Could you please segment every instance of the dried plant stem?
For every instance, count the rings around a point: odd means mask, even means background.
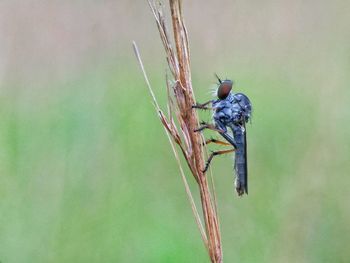
[[[171,136],[166,128],[164,127],[166,133],[170,144],[179,167],[182,179],[185,186],[186,193],[188,197],[195,219],[200,231],[203,240],[204,240],[206,248],[208,246],[207,241],[207,237],[203,226],[197,209],[188,183],[184,172],[182,166],[179,156]],[[138,48],[135,42],[133,42],[133,48],[144,76],[144,78],[152,98],[155,108],[160,115],[160,118],[162,118],[162,112],[160,108],[154,95],[154,93],[149,81],[145,70],[143,64],[141,57],[139,53]]]
[[[191,79],[190,60],[187,31],[184,25],[180,0],[169,0],[176,53],[173,50],[163,14],[160,5],[149,2],[153,14],[166,52],[167,60],[174,82],[168,90],[171,89],[174,100],[169,95],[168,102],[169,117],[165,116],[158,104],[144,69],[136,44],[133,44],[136,55],[144,76],[160,119],[165,129],[178,164],[187,195],[191,204],[192,209],[204,243],[208,251],[211,262],[222,262],[222,253],[221,238],[216,203],[215,192],[213,194],[214,200],[209,189],[208,181],[206,175],[202,171],[205,165],[204,158],[206,154],[203,145],[203,138],[200,133],[193,132],[198,126],[199,121],[197,113],[192,108],[195,102]],[[178,155],[175,145],[175,143],[179,146],[182,153],[192,174],[198,185],[199,190],[205,230],[204,229]],[[177,126],[173,118],[174,114],[179,125]],[[215,191],[214,185],[211,191]],[[167,80],[167,85],[169,88],[169,83]]]

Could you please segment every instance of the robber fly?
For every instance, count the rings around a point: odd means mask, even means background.
[[[240,197],[244,193],[248,194],[248,186],[247,175],[248,177],[247,156],[246,123],[250,120],[252,109],[251,102],[247,96],[241,93],[233,93],[232,91],[233,81],[227,79],[222,81],[217,75],[218,82],[219,80],[217,91],[217,99],[209,101],[203,104],[197,104],[193,106],[193,108],[202,109],[211,109],[207,105],[212,104],[214,125],[203,122],[201,122],[201,126],[194,131],[198,132],[206,129],[210,129],[218,132],[227,142],[225,142],[214,139],[207,140],[205,144],[213,143],[233,146],[234,149],[212,152],[205,166],[204,172],[206,172],[214,156],[235,151],[235,160],[234,167],[236,175],[235,184],[236,191]]]

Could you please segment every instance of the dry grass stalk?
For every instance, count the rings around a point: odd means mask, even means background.
[[[170,93],[168,97],[168,118],[160,108],[157,102],[149,82],[142,63],[136,44],[134,43],[134,49],[149,89],[156,109],[168,136],[171,145],[180,168],[181,175],[185,185],[186,192],[190,201],[196,221],[201,233],[201,236],[207,249],[212,262],[222,262],[222,253],[221,238],[215,200],[210,193],[207,177],[202,171],[205,165],[204,158],[205,154],[205,150],[203,146],[203,138],[200,133],[193,132],[198,126],[199,120],[196,111],[191,108],[195,103],[194,93],[192,87],[190,67],[190,60],[187,31],[184,24],[180,0],[169,0],[171,13],[176,52],[173,50],[160,4],[149,3],[152,11],[166,52],[167,60],[174,81],[172,86],[167,78],[168,93],[172,92],[175,102],[174,102]],[[190,170],[198,185],[205,228],[204,229],[189,187],[181,165],[177,151],[174,142],[179,146],[184,156]],[[180,128],[177,127],[174,120],[174,112]]]

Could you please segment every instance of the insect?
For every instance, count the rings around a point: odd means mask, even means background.
[[[212,105],[214,125],[205,122],[201,122],[201,126],[195,130],[196,133],[205,129],[210,129],[218,132],[227,142],[214,139],[210,139],[206,141],[206,144],[213,143],[232,146],[234,147],[232,149],[212,152],[207,161],[203,172],[206,172],[214,156],[228,153],[235,152],[235,160],[234,167],[236,176],[235,181],[235,185],[236,191],[239,196],[243,195],[244,193],[248,194],[248,177],[247,154],[246,125],[251,116],[252,110],[252,106],[248,97],[241,93],[232,93],[233,81],[227,79],[222,81],[216,74],[218,81],[219,81],[217,91],[217,99],[208,101],[207,103],[193,105],[193,108],[202,109],[211,109],[207,105]]]

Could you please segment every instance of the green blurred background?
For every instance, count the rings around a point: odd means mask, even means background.
[[[131,40],[137,41],[152,84],[161,104],[165,108],[165,57],[151,13],[145,1],[73,1],[5,0],[0,3],[0,257],[1,263],[16,262],[209,262],[189,205],[177,166],[163,130],[156,115],[131,47]],[[348,1],[205,1],[184,1],[185,17],[190,37],[193,83],[197,99],[202,102],[209,98],[215,72],[221,76],[236,79],[236,90],[246,93],[251,98],[254,108],[253,124],[248,126],[250,194],[240,199],[234,194],[232,156],[221,157],[213,161],[213,167],[221,224],[225,262],[350,262],[350,206],[349,202],[350,106],[350,5]],[[198,193],[193,179],[189,177],[193,192]],[[210,121],[210,113],[202,113],[201,118]]]

